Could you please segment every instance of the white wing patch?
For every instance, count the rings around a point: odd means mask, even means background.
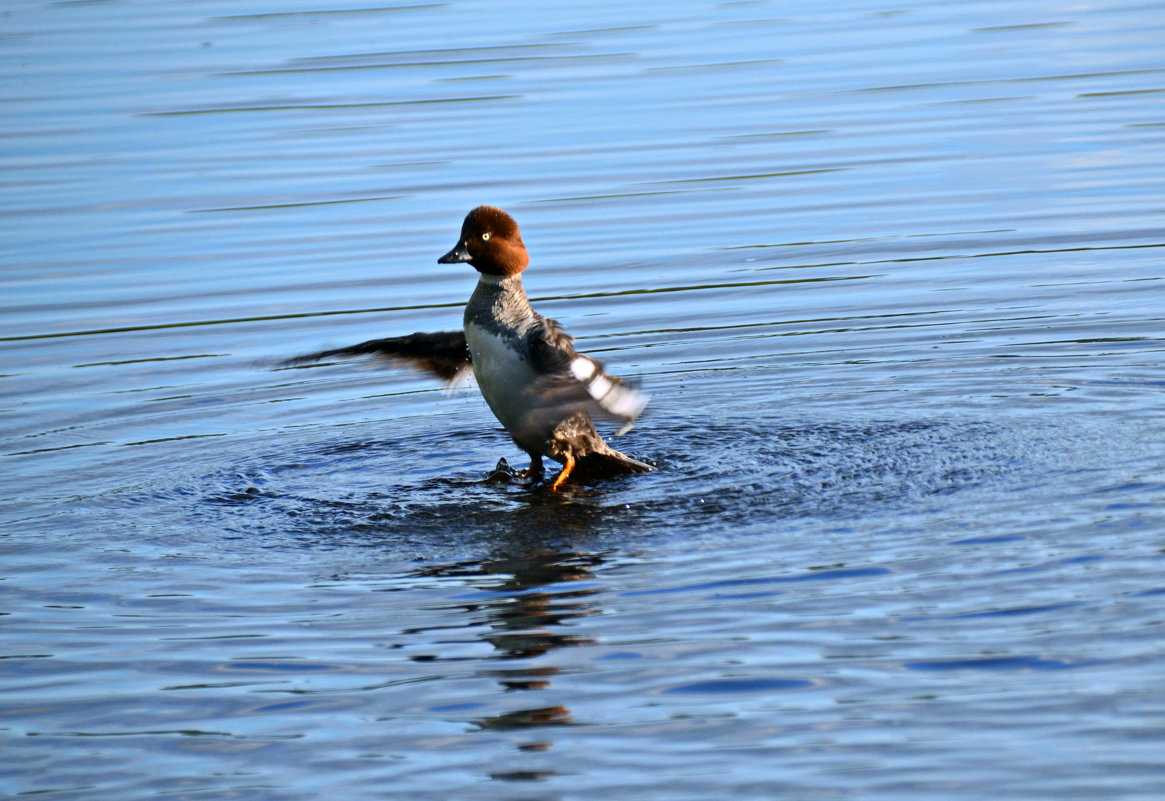
[[[623,434],[632,428],[635,420],[642,412],[649,400],[645,394],[633,388],[612,380],[603,374],[593,360],[584,356],[578,356],[570,363],[570,370],[576,379],[585,384],[588,393],[607,413],[626,420],[625,425],[616,433]]]
[[[584,356],[578,356],[570,363],[570,369],[573,375],[580,381],[586,381],[595,374],[597,368],[592,360]]]

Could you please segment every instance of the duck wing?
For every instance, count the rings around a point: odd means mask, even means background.
[[[630,429],[647,404],[648,396],[636,387],[606,372],[602,362],[574,349],[573,338],[565,332],[557,321],[539,316],[537,322],[527,335],[531,365],[536,372],[546,375],[532,387],[532,393],[538,400],[538,416],[544,423],[551,420],[560,421],[580,412],[612,418],[623,423],[620,434]]]
[[[402,363],[434,375],[447,383],[452,383],[464,371],[472,366],[471,357],[463,330],[431,333],[419,332],[404,336],[370,340],[351,346],[301,355],[280,362],[281,366],[299,366],[333,358],[347,358],[370,355]]]

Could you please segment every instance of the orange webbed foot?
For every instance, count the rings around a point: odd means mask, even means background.
[[[552,484],[549,491],[554,493],[562,485],[569,476],[573,469],[576,463],[574,458],[568,456],[561,471],[559,473]]]

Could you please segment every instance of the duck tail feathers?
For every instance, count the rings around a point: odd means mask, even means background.
[[[611,449],[612,450],[591,452],[578,460],[572,474],[582,479],[601,478],[633,473],[643,473],[650,472],[654,469],[648,464]]]

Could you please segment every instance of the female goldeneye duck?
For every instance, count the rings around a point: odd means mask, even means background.
[[[597,414],[623,422],[620,434],[630,429],[648,402],[645,394],[604,371],[602,363],[573,349],[573,339],[554,321],[535,313],[522,287],[521,275],[530,261],[517,224],[509,214],[493,206],[478,206],[465,217],[458,242],[438,263],[469,263],[481,274],[464,312],[464,330],[412,335],[367,341],[358,345],[300,356],[286,363],[300,364],[338,356],[375,355],[413,364],[451,383],[464,370],[471,368],[484,399],[517,445],[530,456],[530,476],[541,476],[544,456],[564,465],[549,488],[554,493],[570,476],[597,477],[651,471],[651,467],[610,447],[597,432],[592,417]]]

